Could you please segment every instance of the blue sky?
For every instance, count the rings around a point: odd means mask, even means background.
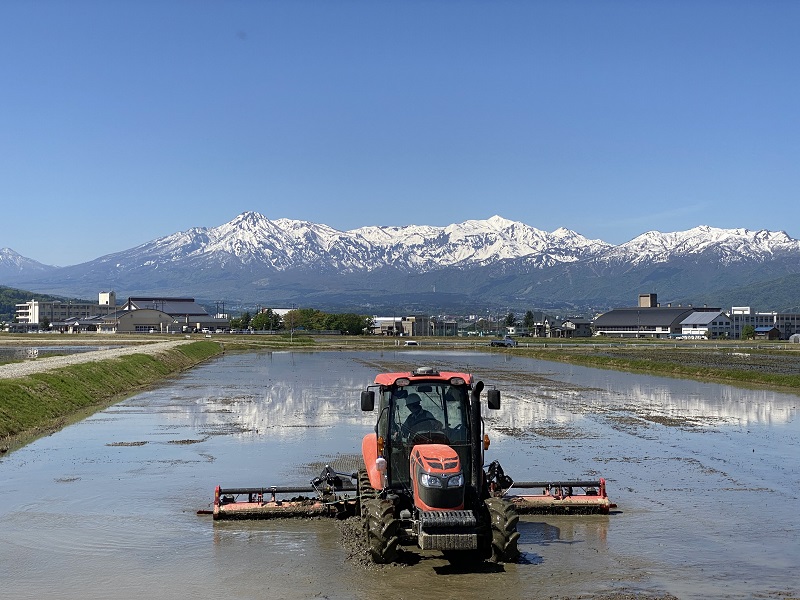
[[[196,226],[217,226],[250,209],[277,218],[307,220],[346,230],[368,225],[443,225],[498,215],[549,231],[563,226],[592,238],[620,244],[648,230],[677,231],[700,225],[780,230],[800,238],[800,35],[800,1],[427,1],[163,1],[7,0],[0,4],[0,185],[3,224],[0,245],[47,264],[73,265]]]

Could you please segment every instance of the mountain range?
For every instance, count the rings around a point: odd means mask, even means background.
[[[635,304],[639,293],[657,293],[661,302],[705,304],[716,306],[750,305],[752,293],[765,290],[759,297],[774,304],[758,310],[800,310],[797,285],[800,274],[800,242],[783,232],[699,226],[686,231],[665,233],[650,230],[619,246],[588,238],[563,227],[549,233],[499,216],[442,226],[370,226],[343,232],[323,224],[287,219],[270,220],[256,212],[245,212],[227,223],[213,228],[195,227],[78,265],[59,267],[44,265],[6,248],[0,250],[0,276],[3,284],[55,295],[92,298],[100,291],[116,290],[118,297],[150,295],[193,297],[207,305],[222,302],[231,310],[241,307],[298,305],[333,311],[408,314],[419,311],[477,313],[500,309],[519,312],[544,309],[573,314]]]

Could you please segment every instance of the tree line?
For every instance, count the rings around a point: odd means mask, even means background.
[[[258,331],[292,331],[296,330],[337,331],[349,335],[360,335],[371,332],[373,321],[373,317],[351,313],[342,313],[330,314],[316,309],[306,308],[299,308],[292,310],[281,316],[271,309],[260,311],[253,315],[248,311],[230,321],[231,329],[250,329]]]

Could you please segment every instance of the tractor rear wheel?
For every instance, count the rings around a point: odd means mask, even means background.
[[[357,494],[359,499],[360,513],[363,519],[365,516],[366,502],[377,497],[377,491],[371,485],[367,471],[364,469],[358,471],[357,486]]]
[[[513,504],[500,498],[490,498],[485,500],[485,504],[488,511],[491,524],[491,554],[488,559],[492,562],[502,562],[509,563],[516,562],[520,556],[517,544],[520,536],[516,529],[519,517]]]
[[[399,541],[398,532],[400,523],[394,516],[394,505],[390,500],[375,498],[365,501],[362,517],[364,521],[365,536],[368,550],[372,561],[379,564],[391,563],[397,558]]]

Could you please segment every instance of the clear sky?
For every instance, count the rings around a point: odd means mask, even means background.
[[[562,226],[617,245],[649,230],[680,231],[699,225],[779,230],[800,238],[800,3],[794,0],[536,1],[293,0],[289,1],[6,0],[0,4],[0,245],[47,264],[73,265],[196,226],[218,226],[251,209],[268,217],[306,220],[346,230],[369,225],[443,225],[498,215],[549,231]]]

